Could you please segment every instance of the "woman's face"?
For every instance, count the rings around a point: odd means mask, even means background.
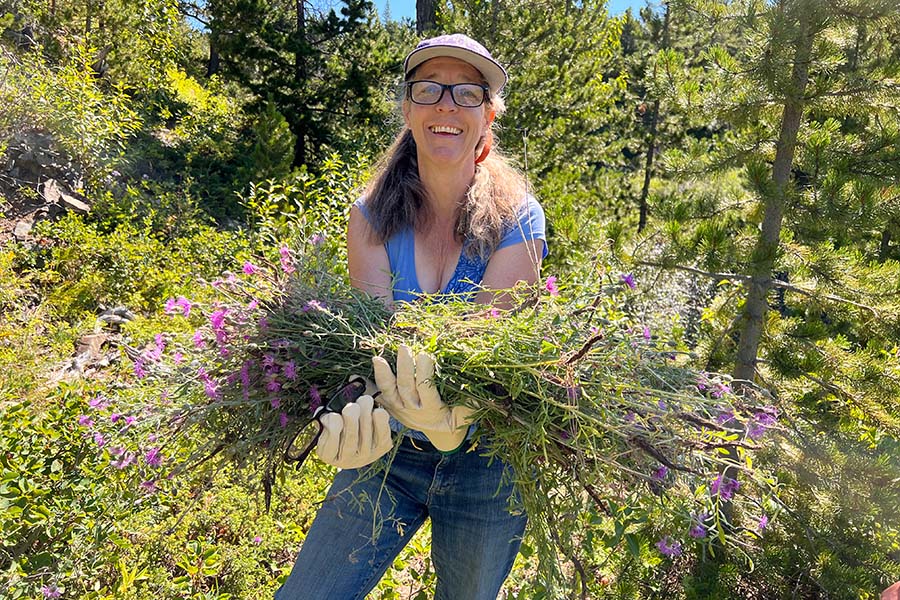
[[[443,98],[435,105],[418,105],[405,98],[403,105],[403,112],[405,121],[416,141],[421,168],[423,162],[432,162],[444,165],[457,163],[461,165],[474,164],[476,148],[493,120],[495,114],[486,102],[480,106],[471,108],[456,106],[448,90],[444,90]],[[469,83],[483,84],[483,78],[479,71],[466,62],[451,57],[438,57],[427,61],[418,67],[411,80],[429,80],[444,84]]]

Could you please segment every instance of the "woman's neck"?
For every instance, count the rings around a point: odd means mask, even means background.
[[[432,221],[431,226],[440,230],[455,225],[459,209],[464,199],[474,177],[474,163],[463,168],[429,166],[425,167],[420,161],[419,173],[421,182],[428,193]]]

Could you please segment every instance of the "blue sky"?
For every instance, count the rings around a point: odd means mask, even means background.
[[[405,17],[415,19],[415,0],[374,0],[380,15],[384,15],[385,2],[389,2],[390,6],[391,17],[396,20],[400,20]],[[607,6],[608,11],[612,15],[618,15],[624,13],[627,8],[631,7],[635,13],[646,4],[646,0],[609,0]]]

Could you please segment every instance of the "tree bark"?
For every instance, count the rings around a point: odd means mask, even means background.
[[[416,30],[418,34],[422,34],[434,27],[436,19],[436,12],[434,0],[416,0]]]
[[[798,132],[804,107],[804,94],[808,83],[809,63],[815,32],[811,25],[811,8],[801,4],[798,11],[798,30],[794,45],[794,56],[790,88],[786,96],[772,174],[773,190],[764,200],[764,215],[760,233],[752,255],[751,279],[741,320],[742,325],[733,375],[735,379],[751,381],[755,378],[758,353],[768,309],[767,296],[772,286],[772,271],[778,253],[785,203],[789,192],[791,168],[796,146]]]

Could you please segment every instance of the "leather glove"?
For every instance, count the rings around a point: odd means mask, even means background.
[[[396,378],[387,361],[381,357],[373,357],[374,376],[381,394],[379,401],[393,417],[407,427],[423,432],[437,449],[444,452],[456,451],[465,440],[473,410],[464,406],[450,407],[442,401],[434,382],[434,359],[426,353],[419,353],[414,361],[409,347],[402,344],[398,350]]]
[[[388,413],[382,408],[374,408],[374,401],[371,395],[363,395],[354,402],[347,404],[340,413],[327,413],[321,417],[322,431],[317,444],[317,454],[322,461],[342,469],[355,469],[371,464],[392,449],[393,444],[389,427]]]

